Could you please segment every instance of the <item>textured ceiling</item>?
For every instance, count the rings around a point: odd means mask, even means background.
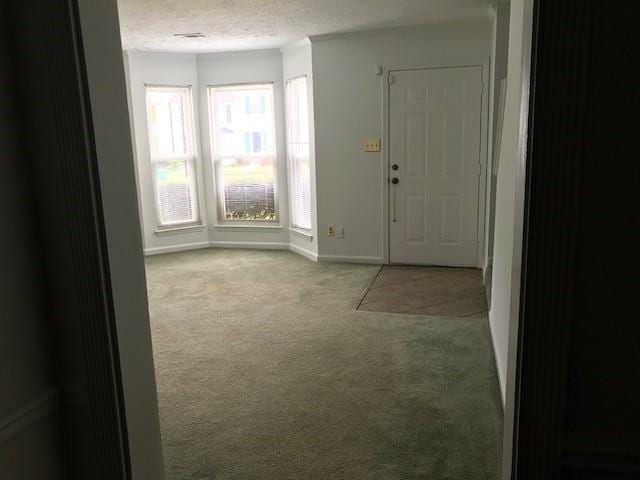
[[[153,51],[200,53],[252,49],[277,48],[311,35],[421,24],[486,16],[491,0],[118,0],[123,48]],[[202,32],[207,37],[193,39],[175,38],[174,33]]]

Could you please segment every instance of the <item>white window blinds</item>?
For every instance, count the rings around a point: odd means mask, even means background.
[[[292,222],[292,226],[303,229],[311,229],[311,186],[310,163],[309,128],[309,118],[306,77],[299,77],[286,82],[286,97],[287,151],[289,167],[290,198]]]
[[[147,86],[146,91],[148,126],[148,131],[154,190],[159,227],[171,227],[187,224],[200,223],[196,184],[196,174],[193,120],[191,105],[191,87],[157,87]]]

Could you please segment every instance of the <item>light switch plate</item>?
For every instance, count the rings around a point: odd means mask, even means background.
[[[380,140],[378,139],[367,139],[363,145],[363,150],[366,152],[380,152]]]

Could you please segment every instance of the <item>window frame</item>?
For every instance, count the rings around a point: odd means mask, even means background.
[[[274,81],[258,81],[254,82],[248,82],[217,84],[207,84],[207,105],[209,124],[209,134],[211,162],[216,205],[216,226],[246,226],[272,228],[281,226],[281,219],[278,176],[280,166],[278,146],[278,130],[276,104],[276,90]],[[216,115],[215,94],[216,90],[250,89],[258,87],[269,87],[271,94],[273,137],[273,179],[275,220],[259,220],[227,219],[225,215],[224,188],[224,180],[221,170],[220,159],[216,152],[216,144],[218,140],[216,133]],[[243,158],[247,158],[260,155],[244,155]]]
[[[311,122],[309,104],[309,82],[306,74],[302,74],[285,80],[284,90],[285,110],[285,116],[286,148],[288,172],[289,196],[289,205],[290,227],[295,230],[308,234],[313,231],[313,200],[311,171],[312,167],[311,138]],[[309,213],[309,227],[298,225],[296,221],[295,197],[294,193],[295,184],[293,176],[295,171],[294,164],[296,160],[290,149],[290,145],[294,143],[291,140],[290,116],[289,93],[290,84],[304,79],[306,92],[307,110],[307,124],[308,128],[307,135],[307,139],[309,170],[309,194],[310,198]]]
[[[198,227],[203,225],[202,216],[202,209],[199,192],[199,162],[193,94],[193,88],[191,84],[167,84],[145,83],[145,110],[147,131],[148,159],[150,167],[150,177],[154,199],[154,208],[156,216],[156,232],[165,232],[192,227]],[[149,89],[186,91],[186,105],[188,111],[184,113],[185,127],[185,137],[190,146],[191,154],[180,156],[170,156],[154,159],[151,146],[150,104],[148,95]],[[169,223],[163,223],[160,208],[160,202],[156,174],[157,164],[171,160],[183,160],[189,173],[193,175],[192,185],[193,189],[192,200],[192,206],[195,210],[194,220]]]

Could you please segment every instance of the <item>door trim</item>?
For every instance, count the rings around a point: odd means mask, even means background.
[[[390,85],[387,81],[389,74],[399,71],[439,69],[452,68],[481,67],[482,82],[483,86],[481,96],[481,113],[480,174],[478,178],[478,208],[476,266],[482,269],[484,259],[486,196],[487,196],[486,179],[488,160],[488,126],[489,122],[488,113],[489,92],[491,88],[489,72],[490,59],[484,58],[453,60],[435,60],[426,64],[383,67],[382,76],[382,152],[383,158],[382,167],[382,213],[383,235],[382,241],[384,264],[391,264],[390,257],[390,227],[389,223],[390,215],[389,209],[390,187],[389,181],[390,175],[390,152],[389,148],[390,132]]]

